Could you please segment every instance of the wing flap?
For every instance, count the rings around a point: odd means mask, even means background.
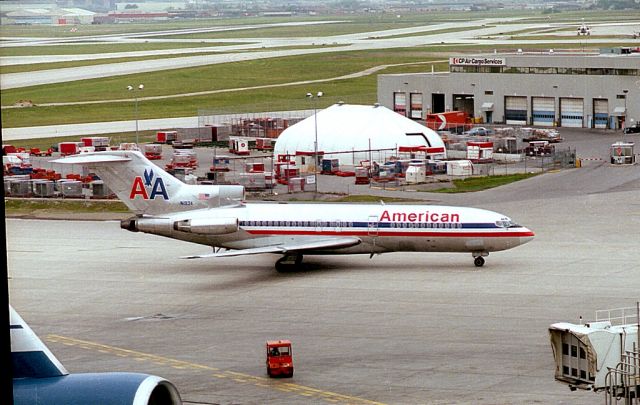
[[[181,258],[188,259],[219,257],[227,257],[268,253],[278,253],[285,254],[291,252],[300,252],[323,249],[328,249],[332,248],[337,249],[350,247],[361,243],[361,239],[354,237],[339,237],[337,238],[326,238],[307,241],[300,243],[288,243],[245,249],[239,249],[222,252],[198,255],[185,256]]]

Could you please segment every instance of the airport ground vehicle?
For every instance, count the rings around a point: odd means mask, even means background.
[[[275,341],[266,341],[266,364],[267,372],[270,377],[285,377],[289,378],[293,376],[294,368],[293,363],[291,341],[287,340],[279,340]]]
[[[484,127],[472,127],[466,134],[466,135],[475,136],[488,136],[493,134],[493,131]]]

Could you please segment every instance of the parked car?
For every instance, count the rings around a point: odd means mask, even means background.
[[[493,134],[493,131],[484,127],[472,127],[466,134],[470,136],[487,136]]]
[[[636,123],[624,128],[623,133],[627,134],[634,133],[640,133],[640,122],[636,122]]]

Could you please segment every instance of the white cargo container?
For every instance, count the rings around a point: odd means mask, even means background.
[[[473,173],[473,166],[471,161],[467,160],[455,160],[453,161],[447,161],[447,175],[454,176],[471,176]]]
[[[418,183],[422,183],[426,181],[426,167],[423,165],[410,165],[407,169],[405,176],[406,183],[410,183],[413,184]]]

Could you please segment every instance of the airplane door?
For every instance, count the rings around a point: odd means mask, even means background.
[[[378,236],[378,224],[379,224],[378,220],[378,216],[374,215],[370,215],[368,219],[368,236],[373,237],[375,237],[374,238]]]
[[[323,221],[321,219],[317,219],[315,223],[315,230],[317,233],[321,233],[322,231],[322,227]]]

